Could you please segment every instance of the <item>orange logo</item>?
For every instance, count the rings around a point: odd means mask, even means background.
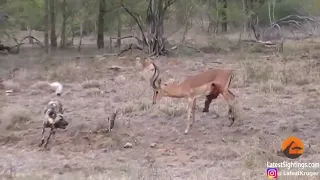
[[[293,136],[291,136],[289,137],[283,141],[282,146],[282,151],[285,156],[291,159],[295,159],[299,157],[303,154],[304,150],[304,145],[302,141],[302,140],[297,137]]]

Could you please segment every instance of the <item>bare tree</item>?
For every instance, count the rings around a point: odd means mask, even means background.
[[[50,35],[51,47],[57,47],[57,39],[55,31],[55,0],[49,0],[49,4],[50,8],[49,7],[50,17],[50,26],[51,30],[50,31]]]
[[[104,20],[105,8],[105,4],[106,6],[105,0],[99,0],[99,7],[98,24],[98,29],[97,44],[97,48],[99,49],[104,48]]]
[[[151,56],[154,55],[158,56],[159,55],[165,55],[167,51],[166,50],[165,46],[166,40],[163,36],[164,34],[164,16],[167,10],[175,1],[176,0],[149,0],[147,11],[146,25],[145,29],[142,26],[141,18],[138,14],[133,12],[123,5],[122,5],[126,11],[130,14],[137,23],[141,33],[142,38],[141,39],[137,37],[136,38],[138,41],[139,45],[143,45],[138,49],[143,49],[145,52]],[[144,31],[144,30],[148,31],[146,35]]]

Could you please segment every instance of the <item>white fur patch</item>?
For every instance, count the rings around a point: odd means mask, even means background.
[[[51,118],[48,118],[48,122],[51,124],[55,123],[53,122],[55,121]]]
[[[61,83],[57,82],[54,82],[50,84],[51,87],[56,88],[55,94],[56,93],[57,94],[61,94],[63,89],[63,87]]]

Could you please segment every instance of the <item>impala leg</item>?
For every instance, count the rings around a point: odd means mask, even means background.
[[[196,102],[196,98],[193,102],[192,109],[192,120],[190,126],[192,126],[195,121],[195,116]]]
[[[188,111],[187,115],[186,124],[185,134],[188,134],[191,124],[191,120],[190,122],[191,119],[190,119],[192,111],[192,107],[195,99],[191,98],[189,98],[188,101]]]
[[[228,112],[229,120],[231,121],[229,125],[229,127],[232,126],[235,120],[235,117],[233,107],[233,100],[235,99],[235,95],[229,90],[225,90],[227,91],[223,91],[225,92],[222,94],[225,99],[228,103],[229,108]]]

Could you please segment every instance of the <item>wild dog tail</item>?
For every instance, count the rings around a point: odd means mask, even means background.
[[[57,96],[61,96],[61,95],[63,88],[62,84],[58,82],[54,82],[50,84],[50,86],[56,89],[55,93]]]

